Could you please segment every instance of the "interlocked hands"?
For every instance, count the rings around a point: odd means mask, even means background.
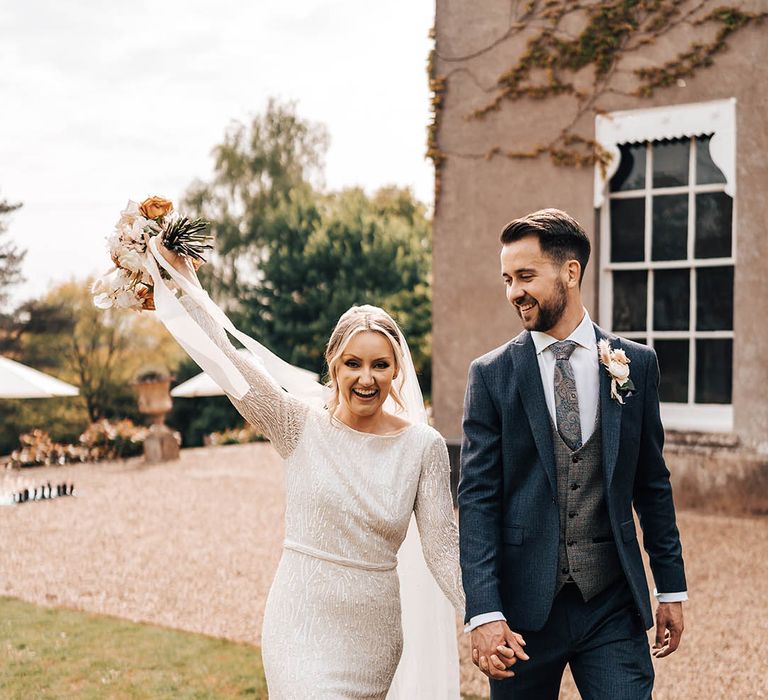
[[[471,633],[472,657],[473,663],[488,677],[498,680],[513,677],[515,672],[507,670],[519,660],[527,661],[529,657],[523,649],[526,643],[521,635],[512,631],[504,621],[496,621],[477,626]]]

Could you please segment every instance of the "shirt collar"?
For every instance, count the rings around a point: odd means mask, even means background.
[[[586,309],[584,309],[584,317],[580,323],[566,339],[576,342],[579,346],[589,349],[596,347],[596,338],[591,319]],[[538,331],[531,331],[532,339],[534,343],[537,355],[540,354],[551,345],[559,341],[546,333]]]

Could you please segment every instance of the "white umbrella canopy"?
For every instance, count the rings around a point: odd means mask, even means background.
[[[47,398],[63,396],[76,396],[79,392],[78,388],[44,373],[7,358],[0,356],[0,399],[16,399]]]
[[[171,390],[171,396],[175,398],[186,398],[216,396],[224,395],[225,392],[213,381],[207,373],[203,372],[195,376],[180,384]],[[319,378],[317,374],[301,368],[296,368],[317,382]],[[246,356],[252,355],[247,349],[241,349],[237,351]]]

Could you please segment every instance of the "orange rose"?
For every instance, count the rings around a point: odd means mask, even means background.
[[[140,212],[145,218],[154,220],[163,216],[174,209],[171,201],[158,196],[152,196],[142,202],[139,208]]]

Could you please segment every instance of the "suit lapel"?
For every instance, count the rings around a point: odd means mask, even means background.
[[[606,489],[610,486],[615,469],[618,454],[621,428],[622,408],[618,401],[612,399],[610,390],[611,380],[609,375],[602,363],[600,361],[599,366],[599,399],[601,415],[602,442],[603,452],[603,467]],[[595,333],[597,341],[605,339],[611,343],[612,350],[622,347],[620,341],[616,336],[609,335],[594,323]]]
[[[553,494],[557,494],[557,480],[550,417],[547,407],[534,343],[529,332],[524,332],[511,346],[516,376],[521,398],[539,454],[548,477]]]

